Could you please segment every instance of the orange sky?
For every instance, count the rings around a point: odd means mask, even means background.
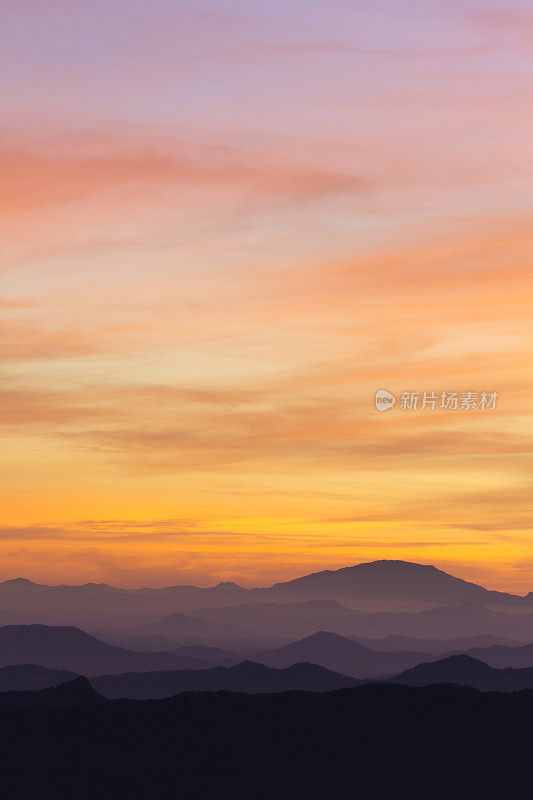
[[[130,586],[234,579],[251,586],[376,558],[400,558],[433,564],[493,588],[533,591],[531,239],[527,62],[532,16],[520,3],[396,3],[356,4],[207,2],[201,13],[181,2],[58,3],[5,4],[3,56],[5,136],[1,151],[3,276],[0,300],[2,427],[0,579],[21,575],[45,582],[101,581]],[[374,394],[378,390],[499,392],[496,410],[375,411]]]

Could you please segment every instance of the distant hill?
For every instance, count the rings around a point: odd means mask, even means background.
[[[220,664],[238,659],[238,654],[233,651],[227,649],[210,646],[196,645],[185,645],[179,647],[174,651],[177,655],[201,659],[207,661]]]
[[[0,614],[14,613],[23,615],[21,622],[45,623],[53,625],[82,625],[87,628],[114,627],[135,623],[141,625],[195,604],[194,597],[201,589],[191,586],[130,590],[114,587],[104,584],[89,583],[78,586],[48,586],[20,578],[0,583]],[[202,599],[195,605],[205,605],[207,599]],[[6,623],[15,623],[16,619],[5,619]]]
[[[242,603],[233,606],[203,607],[190,613],[214,622],[238,625],[245,629],[265,636],[294,638],[310,635],[331,622],[341,620],[348,626],[355,612],[335,600],[310,600],[301,602],[279,603],[270,602]]]
[[[296,800],[451,800],[531,800],[533,789],[531,754],[533,750],[533,691],[506,694],[482,693],[470,688],[443,685],[420,688],[387,684],[377,684],[325,693],[293,692],[253,695],[224,692],[184,693],[168,700],[103,702],[75,708],[3,707],[0,716],[0,766],[3,795],[10,800],[74,798],[78,800],[147,800],[168,800],[179,797],[189,800]]]
[[[453,683],[459,685],[470,686],[483,691],[516,691],[526,689],[533,689],[533,668],[519,669],[494,669],[487,664],[465,654],[451,656],[431,663],[420,664],[393,677],[389,681],[413,686],[423,686],[440,683]]]
[[[501,668],[508,667],[522,668],[533,667],[533,643],[512,647],[505,646],[477,647],[468,650],[468,654],[485,662],[492,666]]]
[[[231,691],[257,694],[282,692],[291,690],[324,692],[352,687],[370,682],[374,679],[359,680],[340,674],[311,663],[298,663],[286,668],[277,669],[249,661],[230,667],[216,667],[211,669],[119,674],[91,677],[91,683],[100,695],[110,699],[117,698],[150,699],[165,698],[188,691]],[[420,687],[433,684],[446,683],[468,686],[484,691],[499,691],[503,692],[533,689],[533,668],[521,669],[495,669],[484,663],[469,656],[461,654],[430,662],[424,662],[384,681]]]
[[[375,650],[387,652],[395,652],[399,650],[432,653],[444,653],[449,654],[453,651],[460,651],[465,652],[475,647],[491,647],[496,645],[513,646],[518,646],[518,642],[488,633],[475,636],[456,637],[449,639],[420,638],[398,635],[391,635],[381,638],[349,637],[357,642]]]
[[[381,560],[335,570],[324,570],[283,583],[276,584],[271,588],[275,591],[303,595],[338,597],[384,598],[389,597],[398,600],[415,600],[422,603],[460,603],[469,602],[486,603],[491,601],[511,600],[514,596],[503,592],[492,592],[474,583],[457,578],[429,564],[418,564],[407,561]]]
[[[484,604],[498,603],[511,604],[518,601],[525,604],[525,599],[505,593],[488,590],[481,586],[455,577],[431,565],[426,565],[398,560],[380,560],[333,570],[326,570],[301,577],[288,582],[275,584],[270,591],[278,593],[309,597],[323,597],[373,599],[381,601],[385,598],[435,604],[472,602]]]
[[[40,592],[48,587],[35,583],[28,579],[24,578],[15,578],[0,582],[0,594],[12,594],[25,593],[32,594]]]
[[[273,667],[282,668],[295,663],[306,661],[352,677],[363,678],[390,675],[430,658],[429,654],[402,652],[391,653],[375,651],[337,634],[325,631],[321,631],[308,637],[281,647],[253,654],[255,660]]]
[[[162,636],[175,639],[179,639],[188,635],[192,635],[221,640],[241,637],[242,639],[248,632],[239,625],[234,623],[218,622],[205,619],[200,616],[187,616],[179,611],[162,619],[147,625],[143,629],[146,634]]]
[[[38,690],[46,688],[75,679],[78,675],[75,673],[67,670],[53,669],[32,664],[19,664],[0,668],[0,692],[7,691],[19,691]]]
[[[140,653],[107,644],[75,627],[55,627],[40,625],[0,627],[0,662],[2,666],[30,663],[55,669],[68,669],[80,674],[88,675],[139,670],[194,668],[210,666],[209,662],[170,653]]]
[[[90,705],[102,702],[103,698],[98,694],[85,677],[77,677],[72,680],[59,685],[34,691],[9,691],[0,693],[0,707],[5,706],[53,706],[70,707]]]
[[[152,699],[169,697],[176,694],[189,691],[231,691],[249,693],[267,693],[300,690],[321,692],[356,686],[358,681],[309,663],[296,664],[288,668],[279,670],[270,668],[264,665],[247,661],[232,667],[218,667],[204,670],[137,673],[99,676],[91,679],[91,683],[100,694],[108,698],[119,698]]]
[[[366,611],[414,611],[437,605],[471,603],[515,610],[533,611],[533,592],[524,597],[491,590],[453,576],[431,565],[424,565],[398,560],[383,560],[349,566],[336,570],[326,570],[275,584],[270,587],[247,589],[229,581],[210,588],[202,588],[188,585],[138,589],[122,589],[105,584],[89,583],[78,586],[49,586],[35,583],[25,578],[18,578],[0,583],[0,622],[15,623],[16,619],[1,615],[22,614],[20,621],[61,625],[75,624],[91,629],[110,627],[115,629],[129,627],[134,623],[139,627],[179,612],[189,612],[203,608],[272,603],[290,603],[312,601],[333,601]],[[315,619],[323,618],[316,608]],[[339,609],[332,616],[341,616]]]
[[[219,608],[205,608],[191,613],[188,620],[192,620],[194,614],[212,619],[211,625],[233,624],[239,626],[241,638],[254,632],[258,635],[283,637],[287,640],[304,638],[321,630],[325,630],[356,639],[384,637],[388,635],[403,636],[410,638],[472,638],[480,636],[514,636],[516,640],[527,640],[533,637],[533,613],[513,611],[509,608],[495,610],[479,604],[470,602],[448,604],[417,611],[360,612],[349,609],[335,600],[284,603],[266,603],[244,604]],[[168,637],[172,632],[164,627]],[[159,622],[152,629],[159,630]],[[244,634],[243,623],[247,626]],[[217,641],[227,641],[219,637]]]
[[[112,645],[139,652],[174,652],[178,646],[178,639],[173,639],[159,635],[125,635],[106,629],[91,631],[91,634],[102,641]]]
[[[475,603],[462,603],[445,605],[417,612],[383,612],[371,614],[360,614],[356,616],[343,618],[336,624],[335,631],[360,638],[383,636],[392,634],[418,638],[445,638],[468,637],[489,634],[526,641],[533,637],[533,614],[526,612],[497,611]]]
[[[256,628],[258,621],[263,625],[267,620],[275,625],[284,619],[291,618],[300,621],[307,619],[313,620],[353,614],[353,610],[348,608],[338,601],[329,599],[327,600],[311,600],[299,602],[283,603],[268,602],[256,603],[242,603],[236,606],[204,607],[195,610],[194,614],[203,618],[219,622],[237,622],[244,626]]]

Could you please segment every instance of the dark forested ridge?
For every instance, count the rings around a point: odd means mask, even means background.
[[[23,691],[17,691],[13,690],[0,693],[0,707],[11,706],[20,706],[35,707],[39,706],[60,707],[78,707],[91,704],[104,702],[104,698],[93,688],[86,677],[80,676],[58,685],[37,690]]]
[[[533,690],[503,695],[444,685],[422,688],[374,684],[322,694],[297,691],[273,695],[251,695],[227,693],[187,693],[167,700],[102,702],[76,708],[0,707],[0,764],[3,794],[13,800],[55,800],[59,798],[111,800],[122,797],[134,800],[301,800],[531,800],[533,789],[531,754],[533,750]]]
[[[107,698],[119,698],[152,699],[163,698],[187,691],[229,691],[251,693],[266,693],[299,690],[320,692],[353,687],[360,683],[358,680],[333,672],[315,664],[305,663],[296,664],[284,669],[274,669],[258,663],[250,662],[244,662],[232,667],[216,667],[211,669],[102,675],[91,679],[91,685],[102,695]]]

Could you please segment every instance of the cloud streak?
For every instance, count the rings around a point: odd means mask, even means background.
[[[154,3],[58,2],[7,4],[4,47],[6,128],[1,151],[4,265],[0,311],[1,427],[6,456],[0,465],[4,523],[1,553],[16,572],[143,583],[142,575],[240,579],[251,584],[389,554],[460,567],[463,574],[509,589],[526,586],[529,549],[532,425],[531,229],[529,180],[524,167],[530,156],[529,74],[525,57],[531,15],[519,3],[377,4],[296,4],[280,10],[261,1],[236,7],[217,0],[204,9],[158,0]],[[372,401],[379,386],[392,391],[498,391],[498,408],[489,413],[376,411]]]

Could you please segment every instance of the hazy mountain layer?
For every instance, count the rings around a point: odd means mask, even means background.
[[[473,603],[513,610],[533,611],[533,594],[524,597],[493,591],[450,575],[432,566],[400,561],[374,561],[333,571],[327,570],[261,589],[246,589],[230,582],[206,589],[193,586],[177,586],[129,590],[91,583],[80,586],[52,586],[40,585],[23,578],[6,581],[0,584],[0,622],[36,622],[52,624],[74,624],[92,628],[140,625],[149,623],[178,612],[243,604],[300,602],[309,600],[334,601],[365,611],[414,611],[445,604]],[[330,616],[341,616],[339,609],[331,612]],[[13,614],[23,615],[14,619]]]

